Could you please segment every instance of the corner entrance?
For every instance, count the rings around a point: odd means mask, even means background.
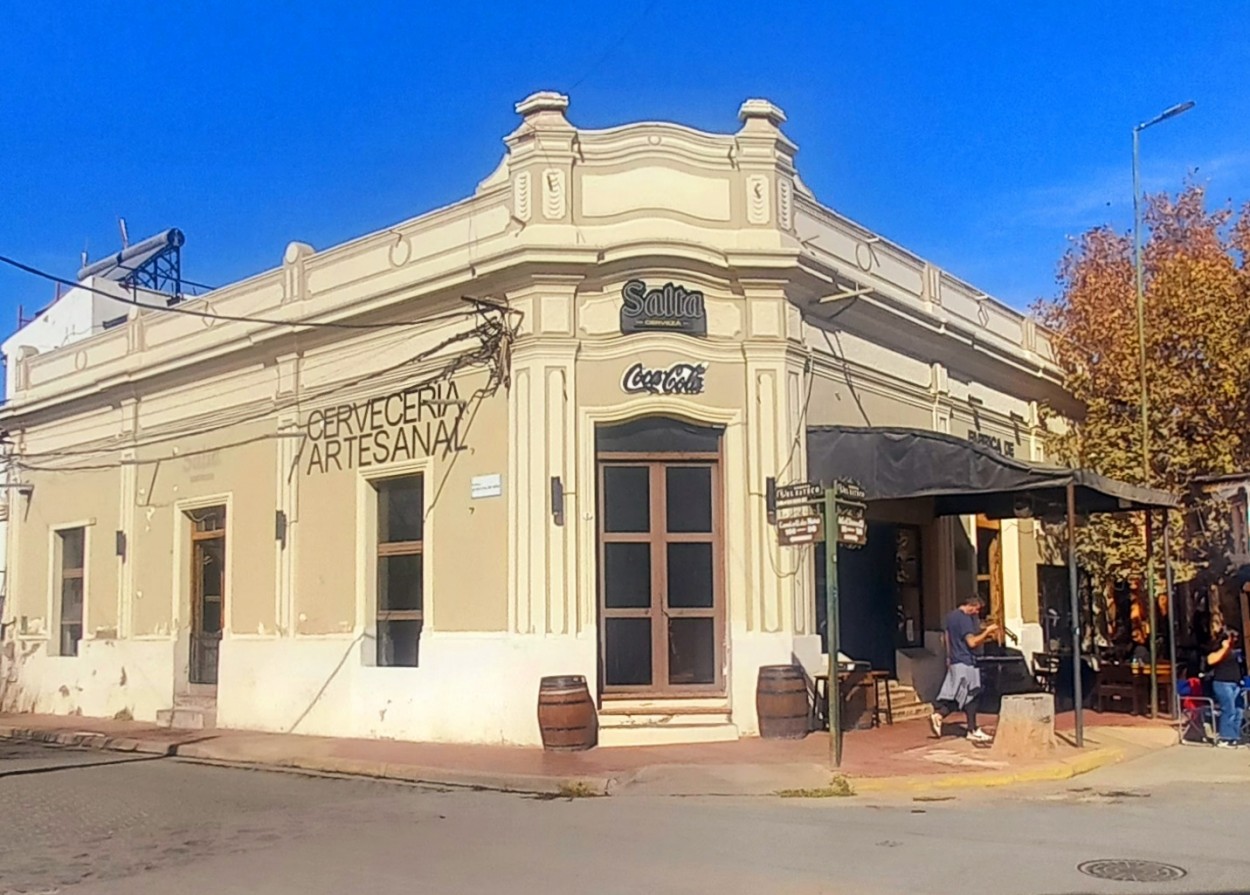
[[[598,565],[601,683],[603,695],[702,696],[724,693],[724,598],[721,521],[720,430],[690,425],[677,420],[650,418],[618,426],[600,427],[597,432],[598,488]]]

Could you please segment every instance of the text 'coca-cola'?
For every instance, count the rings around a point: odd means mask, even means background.
[[[686,395],[701,394],[704,390],[704,378],[707,368],[707,364],[677,363],[666,369],[651,369],[638,362],[627,369],[622,379],[622,390],[629,394],[643,393],[673,395]]]

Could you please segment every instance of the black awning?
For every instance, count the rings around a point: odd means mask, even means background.
[[[1077,512],[1084,514],[1177,507],[1179,501],[1171,494],[1106,478],[1085,470],[1035,464],[1004,456],[990,448],[946,434],[919,429],[833,426],[807,429],[809,479],[828,483],[842,478],[858,481],[870,501],[915,498],[933,498],[937,515],[977,514],[1003,518],[1021,515],[1049,516],[1066,512],[1066,487],[1074,484]]]

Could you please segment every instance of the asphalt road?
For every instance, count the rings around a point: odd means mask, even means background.
[[[635,893],[804,893],[961,893],[1229,893],[1250,891],[1250,784],[1235,782],[1250,753],[1227,758],[1229,773],[1200,783],[1176,782],[1177,772],[1211,754],[1176,750],[1138,771],[1129,765],[1055,787],[964,794],[938,801],[902,797],[809,800],[616,797],[557,801],[483,792],[439,791],[386,783],[212,767],[182,761],[0,743],[0,893],[182,893],[380,893],[542,893],[548,895]],[[1188,871],[1179,881],[1158,884],[1102,881],[1080,873],[1076,865],[1096,859],[1141,859],[1171,863]]]

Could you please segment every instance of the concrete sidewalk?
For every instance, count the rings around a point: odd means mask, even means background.
[[[1172,729],[1134,719],[1120,719],[1122,726],[1090,726],[1083,751],[1064,744],[1048,760],[1002,761],[991,750],[975,748],[961,738],[931,739],[925,722],[911,722],[846,734],[842,768],[835,773],[829,764],[828,735],[815,733],[800,741],[748,739],[727,743],[597,749],[579,753],[551,753],[535,748],[463,745],[338,738],[219,729],[197,731],[173,730],[138,722],[70,716],[0,715],[0,737],[75,747],[170,756],[230,765],[371,777],[442,786],[560,795],[768,795],[782,792],[810,796],[831,795],[834,777],[845,777],[856,793],[921,792],[933,789],[996,786],[1062,779],[1162,749],[1176,742]]]

